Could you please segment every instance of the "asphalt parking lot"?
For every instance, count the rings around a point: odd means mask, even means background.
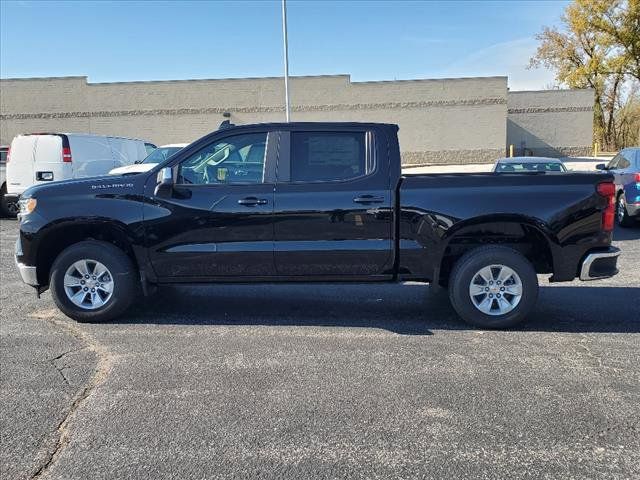
[[[616,244],[623,249],[620,275],[604,282],[549,285],[544,280],[537,308],[526,326],[514,331],[480,331],[461,324],[448,304],[428,295],[426,285],[242,285],[165,288],[115,323],[79,325],[59,314],[47,291],[40,300],[20,282],[11,257],[18,224],[4,218],[1,222],[0,421],[1,436],[0,463],[2,478],[96,479],[101,478],[565,478],[640,478],[640,227],[616,232]]]

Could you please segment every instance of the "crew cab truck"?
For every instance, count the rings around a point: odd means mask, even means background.
[[[214,132],[191,144],[150,171],[128,175],[80,179],[35,186],[21,195],[20,232],[16,247],[16,262],[23,280],[41,292],[49,288],[60,311],[79,321],[105,321],[123,314],[140,292],[150,294],[161,284],[217,282],[377,282],[424,281],[446,288],[454,308],[463,319],[478,326],[493,328],[509,327],[523,320],[536,304],[539,274],[550,274],[550,281],[590,280],[616,275],[619,250],[611,245],[615,206],[613,177],[609,174],[502,173],[402,175],[397,125],[368,123],[286,123],[237,126]]]

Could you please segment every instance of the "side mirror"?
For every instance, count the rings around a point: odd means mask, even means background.
[[[606,170],[606,164],[602,163],[600,164],[598,164],[594,167],[598,170]]]
[[[154,193],[155,196],[163,198],[169,198],[172,196],[174,184],[173,171],[171,167],[165,167],[160,171],[159,178],[160,176],[159,182],[156,187]]]

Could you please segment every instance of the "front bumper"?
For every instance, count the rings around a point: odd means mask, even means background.
[[[9,202],[16,203],[18,202],[20,198],[20,194],[16,193],[5,193],[4,196],[5,200]]]
[[[602,279],[612,277],[618,273],[617,262],[618,258],[621,253],[620,249],[613,247],[609,247],[608,249],[595,251],[588,253],[582,262],[579,279],[584,281]]]
[[[17,267],[23,282],[28,285],[35,287],[38,287],[37,271],[35,266],[28,266],[23,264],[16,261],[16,265]]]
[[[33,266],[27,265],[23,263],[19,260],[23,255],[22,244],[19,236],[16,242],[14,251],[15,253],[14,259],[16,266],[20,274],[22,281],[26,284],[34,287],[38,287],[37,267]]]

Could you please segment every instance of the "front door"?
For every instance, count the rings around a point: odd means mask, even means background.
[[[152,265],[159,279],[202,279],[256,277],[267,277],[274,274],[273,250],[273,204],[274,180],[267,166],[275,161],[275,145],[268,146],[277,135],[272,133],[253,131],[215,139],[211,143],[182,159],[175,168],[176,184],[171,198],[154,198],[145,208],[145,229]],[[152,177],[146,186],[152,193],[157,180]]]
[[[390,276],[393,264],[392,233],[393,216],[389,172],[384,148],[381,141],[377,142],[373,132],[355,128],[335,132],[309,129],[283,132],[280,147],[275,202],[274,243],[276,270],[279,275],[316,278],[347,279],[358,277],[365,279]]]

